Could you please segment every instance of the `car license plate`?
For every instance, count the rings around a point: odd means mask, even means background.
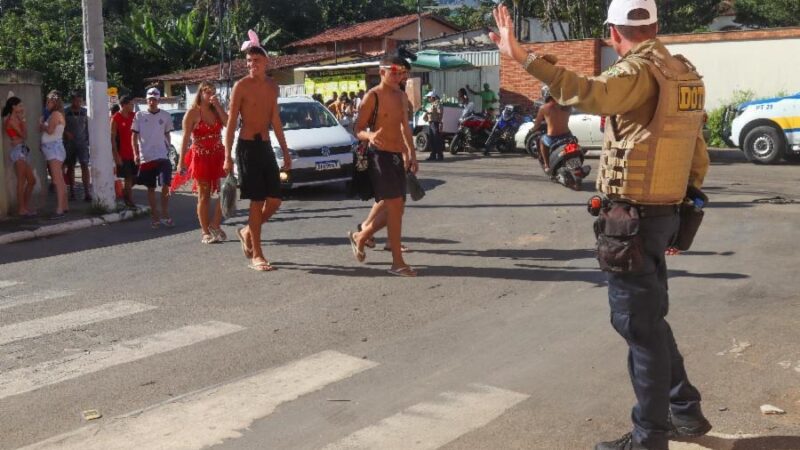
[[[318,171],[331,170],[339,169],[340,168],[340,164],[338,160],[335,160],[331,161],[324,161],[316,162],[316,170]]]

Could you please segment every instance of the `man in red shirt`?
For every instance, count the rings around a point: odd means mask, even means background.
[[[113,115],[111,121],[111,137],[113,153],[117,169],[117,176],[124,179],[124,190],[123,198],[127,207],[135,207],[132,197],[132,188],[138,170],[134,160],[134,155],[132,143],[132,125],[135,114],[133,110],[134,106],[131,96],[123,96],[120,100],[121,110]]]

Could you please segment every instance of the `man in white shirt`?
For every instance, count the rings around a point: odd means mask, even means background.
[[[158,108],[160,93],[157,88],[149,88],[146,97],[148,109],[136,113],[132,127],[132,141],[134,153],[134,161],[139,167],[137,179],[137,183],[147,186],[148,192],[148,199],[151,210],[152,228],[157,229],[161,225],[172,228],[174,224],[168,213],[169,189],[172,177],[172,168],[168,158],[168,152],[169,132],[173,130],[171,114]],[[155,191],[156,184],[161,185],[161,214],[159,214]]]

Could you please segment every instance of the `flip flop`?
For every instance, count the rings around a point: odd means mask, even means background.
[[[249,268],[256,271],[263,272],[267,272],[277,270],[272,265],[271,267],[270,263],[265,261],[266,262],[262,262],[254,264],[249,264],[248,267]]]
[[[219,242],[216,238],[216,237],[211,234],[203,234],[202,236],[201,243],[204,244],[210,244],[214,243]]]
[[[363,251],[359,251],[357,244],[354,237],[355,232],[348,232],[348,237],[350,241],[352,251],[354,256],[358,262],[363,263],[365,259],[366,255]]]
[[[253,254],[252,250],[247,247],[246,239],[244,238],[243,233],[244,227],[237,229],[236,233],[239,239],[244,256],[249,259],[252,259]]]
[[[416,277],[417,273],[414,269],[409,266],[401,266],[403,267],[388,269],[387,272],[391,274],[402,277]]]
[[[211,232],[218,241],[227,241],[227,236],[225,232],[220,228],[210,228]]]
[[[408,253],[412,251],[411,249],[406,246],[401,244],[401,253]],[[385,251],[391,251],[391,247],[387,246],[384,246],[383,249]]]

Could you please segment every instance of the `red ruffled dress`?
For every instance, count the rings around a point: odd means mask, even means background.
[[[222,123],[218,121],[211,125],[201,120],[192,130],[192,144],[185,155],[187,171],[184,175],[178,174],[173,177],[171,188],[173,192],[188,181],[193,179],[192,191],[197,192],[198,182],[210,183],[212,193],[219,191],[220,179],[226,175],[223,169],[225,152],[221,137]]]

